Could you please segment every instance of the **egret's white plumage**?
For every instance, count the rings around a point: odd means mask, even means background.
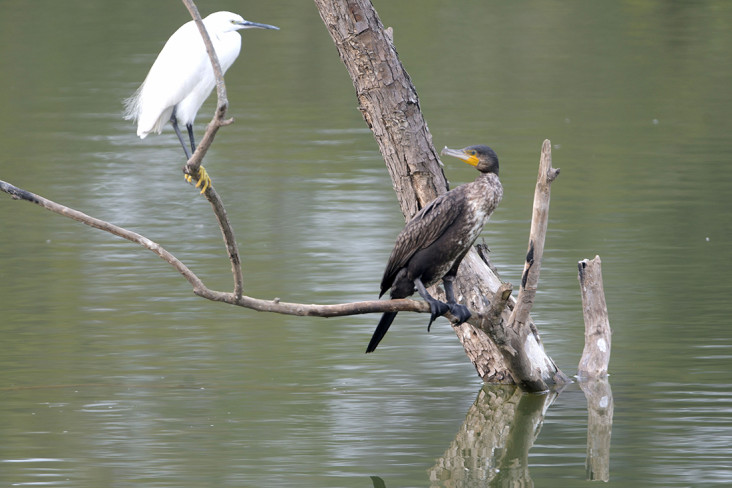
[[[133,96],[125,101],[125,118],[137,121],[137,135],[144,139],[150,132],[161,133],[162,129],[174,116],[178,123],[185,125],[192,137],[192,125],[198,111],[215,86],[214,73],[201,36],[194,22],[189,21],[178,29],[167,41],[151,68],[145,80]],[[246,21],[240,16],[231,12],[221,11],[208,15],[203,22],[210,37],[223,72],[227,71],[239,55],[241,44],[241,38],[237,30],[251,28],[279,29],[274,26]],[[188,154],[185,144],[181,137],[181,143]]]

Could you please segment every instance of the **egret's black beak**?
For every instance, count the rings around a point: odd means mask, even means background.
[[[279,27],[278,27],[271,25],[244,20],[243,22],[239,23],[242,29],[255,28],[268,29],[279,30]]]

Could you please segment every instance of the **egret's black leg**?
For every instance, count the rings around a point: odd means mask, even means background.
[[[428,332],[429,332],[432,322],[438,317],[443,315],[450,310],[449,306],[445,303],[433,298],[427,291],[421,280],[418,278],[414,280],[418,292],[422,298],[428,302],[430,306],[431,316],[428,326]]]
[[[457,303],[454,295],[453,284],[454,276],[444,276],[443,280],[448,306],[450,311],[458,320],[457,325],[461,324],[468,320],[471,316],[469,309],[465,306]]]
[[[179,140],[183,148],[184,152],[186,156],[186,160],[189,160],[191,158],[191,154],[185,141],[179,128],[177,120],[174,113],[171,116],[170,121]]]
[[[177,119],[174,112],[171,116],[170,121],[186,155],[186,160],[190,160],[193,152],[195,152],[195,143],[192,124],[186,124],[192,152],[190,152],[178,125]],[[211,180],[203,166],[199,166],[198,173],[195,177],[197,179],[196,188],[201,188],[201,193],[204,193],[211,185]],[[186,173],[185,178],[190,184],[194,178],[194,177]]]
[[[196,147],[192,124],[186,124],[186,126],[188,133],[190,141],[191,153],[195,152]]]

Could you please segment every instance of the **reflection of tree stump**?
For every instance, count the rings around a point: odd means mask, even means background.
[[[519,401],[522,395],[520,390],[512,386],[482,388],[475,402],[470,408],[463,424],[449,448],[430,471],[430,479],[432,486],[471,486],[471,483],[480,481],[485,482],[494,478],[499,459],[502,453],[502,447],[506,445],[508,434],[514,418]]]
[[[610,445],[614,406],[611,389],[607,378],[580,381],[580,386],[585,394],[588,405],[588,422],[586,468],[588,480],[609,481]]]
[[[554,398],[554,394],[544,395],[526,394],[514,386],[486,386],[480,392],[476,401],[469,410],[464,423],[450,446],[429,472],[431,487],[482,486],[493,481],[514,487],[533,486],[528,470],[528,451],[538,434],[547,402]]]

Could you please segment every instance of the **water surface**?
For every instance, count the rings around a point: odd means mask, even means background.
[[[549,137],[560,176],[553,186],[549,231],[534,318],[550,355],[567,374],[574,374],[584,344],[576,261],[600,254],[613,333],[610,383],[614,401],[609,483],[614,486],[708,486],[732,482],[732,335],[730,331],[730,153],[732,7],[726,2],[400,2],[375,2],[414,83],[437,147],[488,143],[499,153],[505,197],[483,234],[504,280],[519,283],[540,147]],[[476,453],[466,478],[430,479],[480,404],[482,385],[445,320],[426,333],[424,318],[402,314],[375,354],[363,354],[378,317],[319,319],[263,314],[201,300],[176,272],[152,254],[125,241],[6,197],[0,199],[0,439],[0,483],[4,486],[372,486],[371,476],[382,477],[387,487],[501,485],[501,476]],[[200,9],[233,10],[254,21],[278,25],[281,31],[245,31],[243,53],[226,76],[234,124],[221,130],[206,163],[234,225],[242,254],[247,295],[311,303],[334,303],[375,298],[384,264],[403,220],[375,142],[358,112],[352,86],[313,4],[299,1],[218,3]],[[131,124],[121,119],[122,100],[136,89],[166,37],[189,17],[178,2],[98,3],[6,0],[0,20],[0,179],[148,236],[178,256],[212,288],[230,290],[229,266],[208,203],[182,180],[182,153],[171,131],[139,141]],[[526,476],[541,487],[586,486],[587,406],[583,392],[574,384],[549,402],[526,458]],[[453,185],[474,179],[473,168],[446,160],[445,172]],[[199,135],[213,105],[209,102],[199,116]]]

